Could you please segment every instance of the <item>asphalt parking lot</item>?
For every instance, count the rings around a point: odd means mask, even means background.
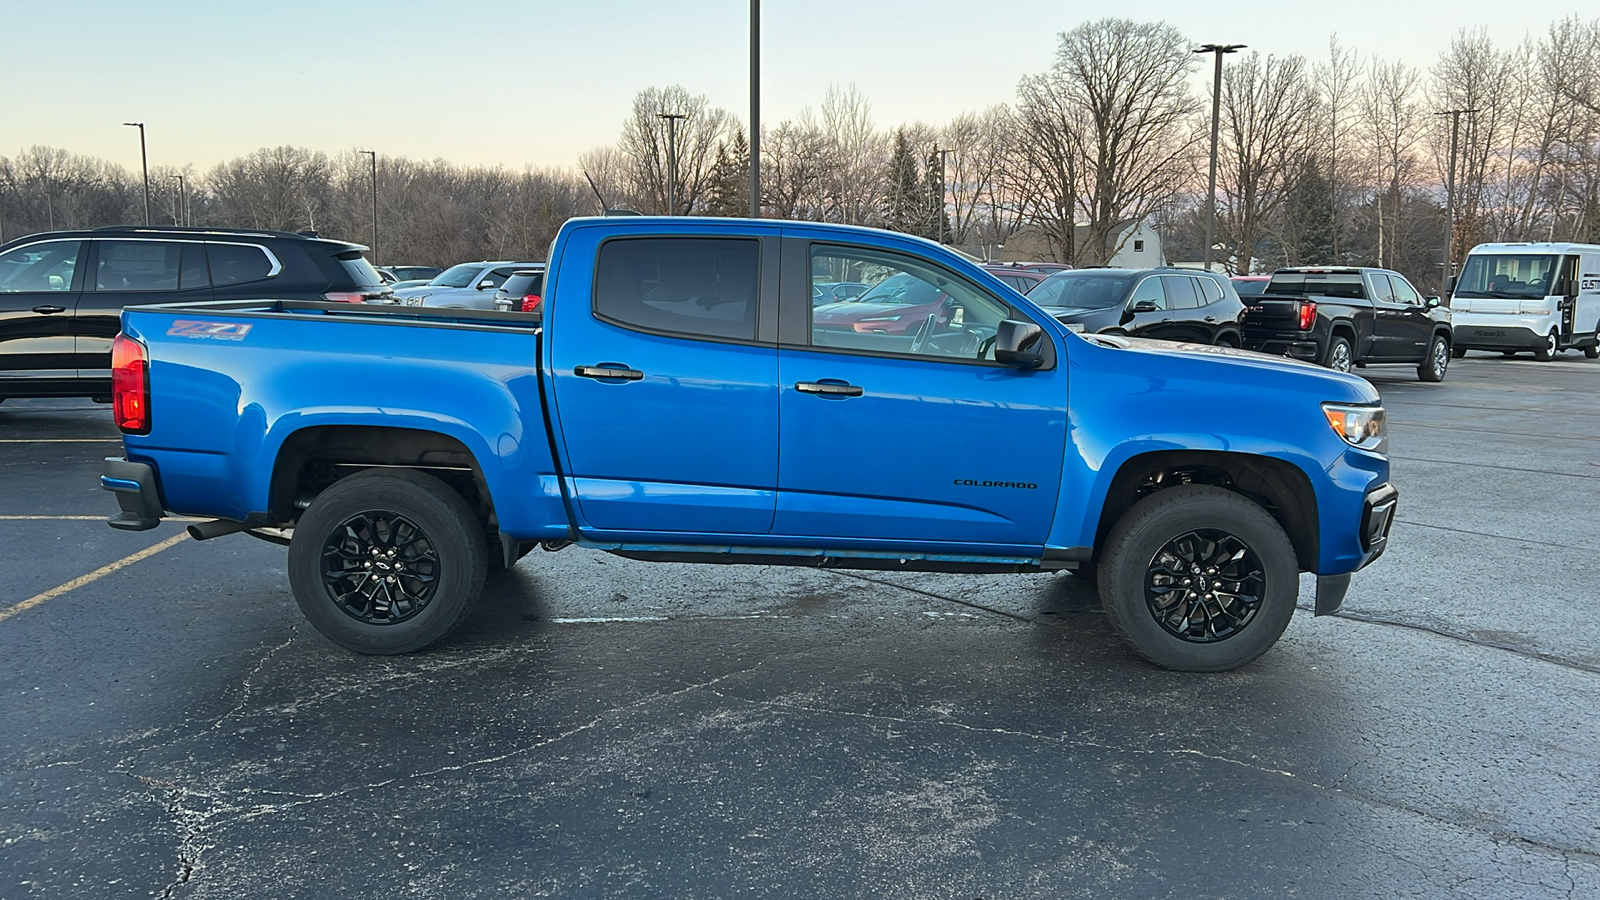
[[[1389,408],[1400,512],[1389,554],[1356,578],[1341,617],[1297,616],[1277,648],[1241,671],[1205,676],[1164,673],[1137,662],[1114,642],[1092,589],[1072,576],[886,575],[637,563],[576,549],[534,555],[492,581],[474,618],[438,649],[404,658],[359,658],[322,639],[303,620],[288,591],[282,548],[237,535],[195,545],[173,524],[130,535],[103,526],[116,504],[98,488],[99,458],[121,451],[105,407],[66,401],[7,401],[0,417],[0,897],[854,897],[899,898],[1128,897],[1600,897],[1600,425],[1600,364],[1569,354],[1550,364],[1473,353],[1439,385],[1418,384],[1409,368],[1367,370]]]

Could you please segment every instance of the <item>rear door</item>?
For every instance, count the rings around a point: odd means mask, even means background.
[[[712,534],[738,536],[767,534],[772,525],[777,477],[777,354],[776,350],[777,228],[752,236],[726,237],[684,226],[690,233],[641,234],[598,240],[599,229],[573,229],[563,253],[569,262],[552,276],[548,359],[553,386],[555,418],[582,530],[596,536]]]
[[[18,246],[0,256],[0,397],[7,393],[7,384],[44,379],[57,380],[77,377],[70,320],[82,286],[87,240],[47,240]]]
[[[160,303],[206,301],[213,298],[204,242],[134,238],[96,238],[88,264],[89,279],[80,298],[73,324],[78,375],[85,378],[109,378],[111,345],[120,328],[120,314],[125,307]]]
[[[999,365],[990,359],[997,323],[1022,314],[972,281],[907,253],[807,238],[803,229],[786,238],[779,377],[780,434],[777,511],[773,533],[809,546],[844,539],[858,547],[902,548],[921,545],[968,553],[1035,552],[1044,543],[1053,519],[1066,440],[1067,369],[1059,352],[1041,369],[1023,370]],[[898,334],[863,327],[853,330],[819,327],[808,301],[806,280],[788,274],[819,269],[848,270],[854,279],[876,283],[894,277],[926,282],[948,298],[945,316],[926,316],[918,327]]]

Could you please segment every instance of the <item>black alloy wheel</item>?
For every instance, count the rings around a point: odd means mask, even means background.
[[[1150,613],[1166,633],[1191,643],[1210,643],[1236,637],[1253,622],[1261,605],[1266,576],[1260,560],[1239,535],[1213,528],[1205,528],[1187,532],[1168,541],[1148,563],[1145,581],[1145,597]]]
[[[380,510],[366,510],[347,519],[329,534],[322,550],[322,575],[325,588],[336,607],[356,621],[371,625],[390,625],[409,620],[427,607],[438,587],[439,556],[426,532],[407,517]]]

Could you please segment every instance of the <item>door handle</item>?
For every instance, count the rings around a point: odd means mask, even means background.
[[[605,364],[596,366],[575,366],[574,374],[583,377],[599,379],[613,379],[629,381],[637,381],[643,378],[643,372],[625,366],[612,364]]]
[[[34,312],[47,315],[61,313],[66,311],[64,307],[49,305],[42,305],[33,308]]]
[[[825,381],[823,382],[799,382],[795,384],[795,389],[799,392],[821,395],[827,397],[854,397],[863,395],[863,388],[843,382]]]
[[[1214,323],[1216,320],[1214,316],[1206,316],[1204,319],[1205,322],[1210,323]]]

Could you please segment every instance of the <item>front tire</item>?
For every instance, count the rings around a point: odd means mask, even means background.
[[[305,616],[322,635],[347,649],[364,654],[389,655],[415,651],[435,643],[456,628],[474,606],[486,578],[487,552],[483,527],[461,496],[434,476],[404,469],[371,469],[340,480],[317,496],[295,527],[289,550],[289,576],[296,600]]]
[[[1535,358],[1539,361],[1551,361],[1559,351],[1559,338],[1557,332],[1554,330],[1547,335],[1546,343],[1540,348],[1535,351]]]
[[[1436,334],[1431,340],[1424,359],[1418,366],[1418,377],[1421,381],[1434,383],[1441,382],[1445,376],[1451,354],[1447,340],[1441,335]]]
[[[1298,595],[1298,564],[1293,547],[1280,524],[1259,505],[1233,492],[1213,486],[1187,485],[1159,491],[1138,502],[1112,527],[1099,561],[1099,592],[1109,623],[1135,654],[1158,666],[1186,672],[1215,672],[1231,670],[1255,660],[1278,640],[1292,616]]]
[[[1325,367],[1342,372],[1349,373],[1353,365],[1353,353],[1352,348],[1348,340],[1341,336],[1336,335],[1331,338],[1323,363]]]

